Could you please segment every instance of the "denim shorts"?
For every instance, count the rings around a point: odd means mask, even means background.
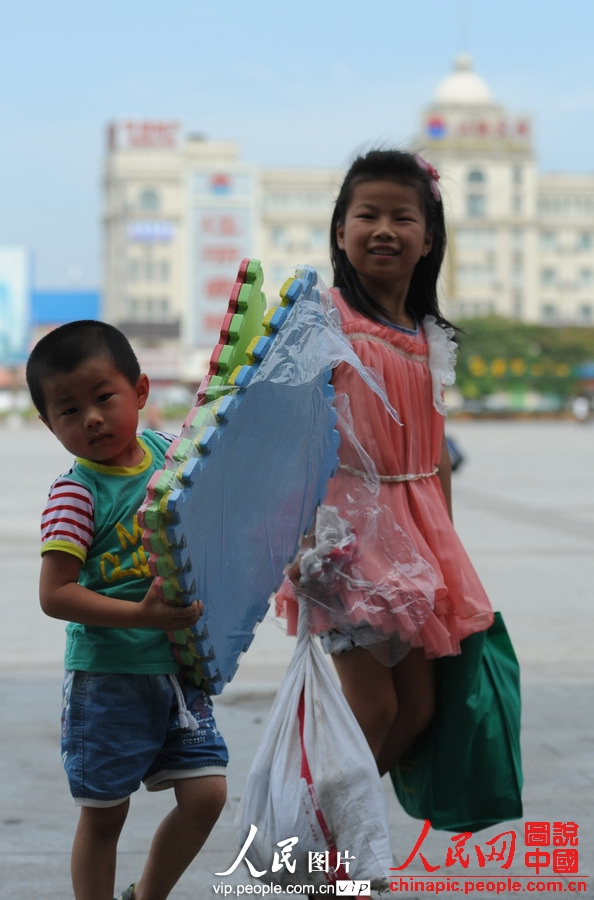
[[[210,697],[201,690],[181,683],[188,712],[198,725],[195,731],[181,725],[176,694],[170,679],[175,676],[95,673],[67,671],[64,678],[61,730],[62,761],[68,777],[71,793],[78,806],[111,806],[123,802],[144,783],[148,790],[160,790],[172,786],[175,779],[209,775],[224,775],[228,759],[226,744],[215,723]]]

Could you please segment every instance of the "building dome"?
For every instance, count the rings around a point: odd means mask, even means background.
[[[435,97],[435,102],[441,104],[472,105],[493,103],[493,98],[490,90],[485,81],[474,72],[472,59],[468,55],[460,54],[454,62],[454,71],[439,83]]]

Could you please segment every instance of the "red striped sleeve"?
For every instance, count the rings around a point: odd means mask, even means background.
[[[41,538],[42,546],[47,543],[59,541],[73,544],[81,549],[85,557],[92,543],[94,532],[93,517],[94,513],[92,496],[86,488],[75,482],[70,481],[65,478],[58,478],[52,486],[47,504],[42,515],[41,524]]]

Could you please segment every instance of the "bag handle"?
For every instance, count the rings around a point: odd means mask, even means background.
[[[301,777],[305,780],[307,788],[314,811],[328,849],[329,872],[326,873],[328,883],[333,884],[339,879],[349,879],[348,874],[342,864],[338,865],[338,851],[331,834],[319,802],[310,767],[304,739],[305,705],[305,684],[300,693],[298,708],[298,714],[301,757]],[[300,615],[300,633],[302,615]],[[307,625],[307,616],[303,617]]]

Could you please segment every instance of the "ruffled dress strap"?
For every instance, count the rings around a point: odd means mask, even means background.
[[[433,403],[436,410],[442,415],[446,415],[446,408],[443,396],[443,390],[445,386],[452,386],[455,382],[455,368],[458,345],[454,339],[456,331],[451,327],[444,327],[438,324],[434,316],[427,316],[423,317],[422,324],[429,347],[429,368],[432,377],[433,391]]]

